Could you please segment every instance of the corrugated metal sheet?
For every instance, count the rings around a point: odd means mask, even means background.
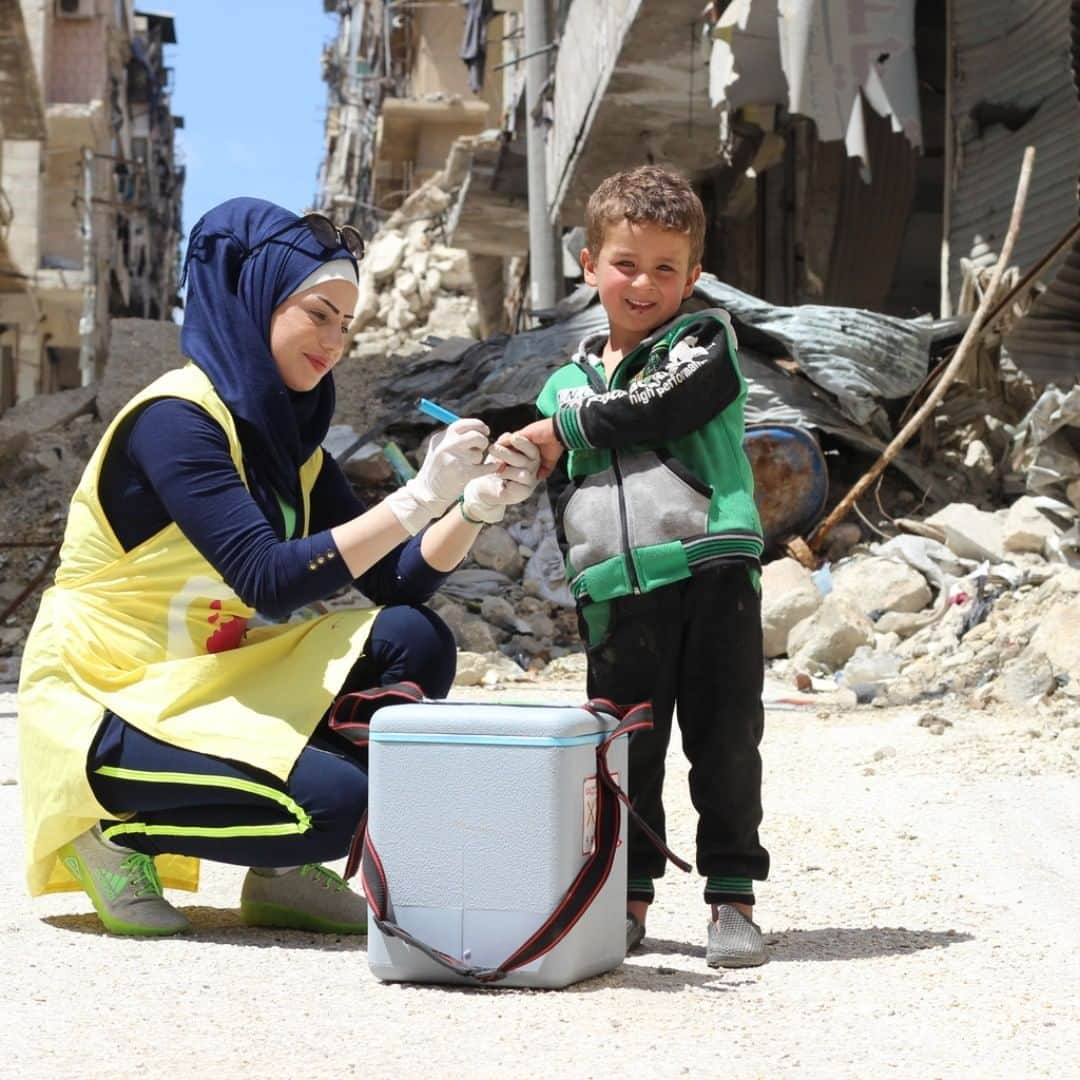
[[[730,313],[740,340],[740,357],[760,368],[747,372],[750,385],[746,419],[752,423],[811,423],[831,431],[857,427],[886,438],[893,433],[881,405],[883,400],[907,398],[928,373],[930,350],[943,327],[925,320],[908,320],[857,309],[818,305],[776,306],[726,285],[710,274],[702,274],[694,290],[700,306],[721,306]],[[571,357],[582,338],[607,330],[606,313],[595,302],[564,321],[512,336],[499,335],[475,344],[448,342],[399,371],[383,394],[387,401],[412,401],[421,396],[435,398],[463,416],[493,413],[531,405],[550,373]],[[802,378],[783,371],[768,358],[782,356],[795,360]]]
[[[1028,316],[1017,324],[1003,343],[1014,361],[1040,382],[1065,387],[1075,384],[1080,376],[1080,238],[1064,256],[1064,262],[1046,291],[1033,306]],[[1080,0],[1073,0],[1071,16],[1072,28],[1072,57],[1074,86],[1080,94]],[[1076,130],[1072,128],[1067,141],[1076,142]]]
[[[950,243],[950,288],[955,298],[962,282],[960,258],[973,258],[982,265],[992,265],[1007,227],[1024,147],[1034,144],[1037,153],[1032,184],[1012,261],[1024,270],[1048,251],[1077,216],[1077,178],[1080,173],[1080,108],[1073,73],[1072,21],[1078,0],[1031,0],[1019,6],[1014,0],[952,0],[952,29],[955,57],[953,110],[957,147]],[[1071,321],[1080,317],[1079,261],[1069,270],[1068,259],[1060,261],[1044,273],[1044,280],[1066,262],[1062,275],[1062,293],[1044,305],[1054,314],[1046,331],[1024,319],[1008,344],[1015,360],[1041,382],[1050,370],[1058,374],[1080,370],[1080,355],[1071,328],[1061,326],[1063,306]],[[1034,110],[1025,121],[1023,110]]]

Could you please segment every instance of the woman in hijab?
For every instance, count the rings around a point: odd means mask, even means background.
[[[165,899],[161,885],[195,888],[198,857],[246,866],[240,912],[246,923],[342,933],[367,931],[364,901],[322,863],[345,855],[367,807],[366,762],[357,749],[327,725],[341,695],[410,683],[427,697],[445,697],[452,683],[456,650],[447,627],[423,604],[464,557],[482,527],[533,490],[538,462],[528,443],[491,444],[480,420],[460,419],[435,438],[417,477],[369,510],[356,500],[335,462],[319,449],[335,409],[332,369],[342,355],[357,294],[359,235],[315,214],[301,217],[259,199],[233,199],[208,212],[190,233],[186,266],[188,294],[181,346],[190,363],[158,379],[129,403],[108,427],[73,496],[55,583],[45,594],[25,649],[19,693],[20,753],[30,893],[84,888],[110,932],[154,936],[189,930],[188,920]],[[255,614],[280,621],[352,582],[378,606],[255,626]]]

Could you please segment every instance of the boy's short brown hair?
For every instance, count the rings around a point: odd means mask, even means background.
[[[690,242],[690,268],[701,263],[704,248],[705,218],[703,206],[687,179],[675,171],[656,165],[645,165],[617,173],[605,179],[590,196],[586,210],[586,245],[594,259],[598,257],[607,225],[623,220],[635,223],[650,223],[663,228],[688,234]]]

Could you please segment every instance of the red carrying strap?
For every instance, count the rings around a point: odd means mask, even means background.
[[[601,781],[626,808],[629,815],[657,850],[682,871],[691,872],[691,864],[677,856],[635,810],[625,792],[618,785],[610,771],[607,760],[607,748],[612,740],[622,735],[628,735],[638,730],[651,729],[653,725],[651,702],[621,708],[606,699],[591,699],[583,708],[597,715],[605,713],[621,717],[620,723],[598,750],[598,764]]]
[[[587,702],[585,708],[598,717],[606,713],[620,721],[598,746],[596,752],[598,773],[596,839],[593,851],[550,916],[525,942],[496,967],[486,968],[468,964],[421,941],[394,921],[389,887],[382,862],[369,836],[365,836],[362,859],[362,884],[369,908],[369,918],[384,934],[398,939],[417,949],[441,966],[463,977],[483,983],[497,983],[514,970],[526,966],[553,949],[563,940],[586,912],[607,881],[614,863],[621,825],[621,802],[629,807],[628,800],[613,778],[607,763],[607,752],[614,740],[635,730],[651,727],[651,707],[646,704],[624,709],[606,701]],[[690,870],[689,865],[676,857],[656,838],[661,848],[681,869]],[[656,834],[647,829],[651,839]]]
[[[345,694],[337,699],[331,709],[327,721],[330,729],[346,738],[358,747],[367,746],[369,741],[370,717],[377,708],[388,705],[417,703],[425,700],[421,686],[412,682],[402,682],[386,686]],[[355,875],[360,865],[363,842],[366,830],[367,815],[365,811],[351,840],[343,875],[346,881]]]

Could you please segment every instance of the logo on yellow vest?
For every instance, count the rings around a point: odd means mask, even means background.
[[[241,645],[248,624],[247,609],[232,590],[222,581],[203,576],[197,576],[189,579],[170,602],[168,616],[168,653],[170,657],[187,657],[228,651]]]

